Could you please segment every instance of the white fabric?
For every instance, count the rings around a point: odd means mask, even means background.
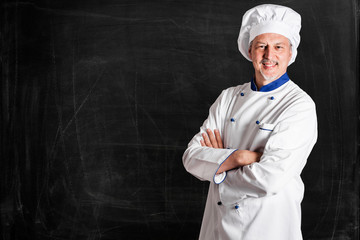
[[[190,142],[183,156],[183,163],[187,171],[202,180],[210,181],[208,196],[199,239],[208,240],[236,239],[247,240],[297,240],[302,239],[301,228],[301,211],[300,204],[303,198],[304,188],[300,175],[317,137],[317,123],[315,105],[311,98],[294,83],[291,80],[271,92],[260,92],[252,91],[249,83],[224,90],[211,107],[208,116],[200,130]],[[250,150],[263,152],[260,162],[234,170],[228,171],[225,179],[219,184],[214,184],[214,176],[221,163],[236,149]],[[225,147],[230,149],[217,149],[200,146],[201,135],[207,128],[214,129],[219,129]]]
[[[292,57],[288,65],[294,62],[297,55],[297,48],[300,42],[301,16],[296,12],[290,8],[278,5],[268,4],[264,4],[255,7],[249,10],[245,13],[243,17],[239,35],[238,40],[238,46],[239,50],[245,58],[251,61],[250,57],[248,52],[251,41],[257,36],[266,33],[276,33],[284,36],[288,38],[292,45]]]

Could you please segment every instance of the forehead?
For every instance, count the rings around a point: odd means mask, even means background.
[[[265,34],[258,35],[258,36],[254,38],[253,43],[262,43],[279,44],[290,44],[288,38],[282,35],[274,33],[263,33]]]

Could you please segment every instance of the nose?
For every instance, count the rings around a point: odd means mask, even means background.
[[[264,58],[266,59],[270,59],[270,60],[272,59],[274,54],[274,50],[273,50],[269,47],[267,47],[264,52]]]

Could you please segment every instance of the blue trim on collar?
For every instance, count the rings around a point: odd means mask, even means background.
[[[251,80],[251,88],[253,91],[268,92],[276,89],[284,84],[289,81],[289,77],[288,77],[287,73],[286,73],[281,76],[281,77],[266,85],[265,85],[258,90],[256,84],[255,85],[255,80],[254,76]]]

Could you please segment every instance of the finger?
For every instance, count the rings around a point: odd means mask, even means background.
[[[204,140],[200,140],[200,143],[202,147],[206,146],[204,142]]]
[[[214,132],[217,143],[219,148],[223,148],[223,145],[219,130],[215,129]]]
[[[218,148],[218,145],[214,134],[212,130],[211,129],[207,129],[207,133],[209,137],[211,143],[214,148]]]
[[[209,147],[213,147],[211,143],[207,134],[205,133],[202,134],[203,138],[204,141],[206,146]]]

